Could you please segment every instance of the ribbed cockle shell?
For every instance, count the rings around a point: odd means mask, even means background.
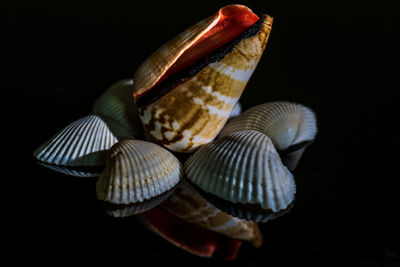
[[[233,203],[237,203],[254,205],[262,209],[277,212],[287,208],[290,203],[294,200],[295,188],[295,183],[292,175],[282,163],[278,154],[269,138],[265,135],[259,132],[251,130],[244,130],[223,137],[203,146],[190,157],[184,164],[185,173],[189,180],[205,191]]]
[[[234,118],[226,124],[220,134],[221,137],[242,130],[256,130],[268,136],[271,140],[277,150],[281,152],[282,159],[289,170],[293,170],[297,165],[307,145],[314,140],[317,133],[317,123],[315,114],[311,109],[300,104],[288,102],[279,101],[262,104],[254,107],[247,110],[242,114]]]
[[[173,151],[182,152],[188,152],[201,145],[211,142],[223,127],[257,65],[266,45],[272,25],[272,18],[266,15],[259,17],[246,7],[239,5],[229,5],[219,10],[215,15],[201,21],[180,34],[167,43],[154,53],[139,67],[134,77],[134,96],[139,109],[139,114],[145,128],[157,141]]]
[[[165,149],[155,144],[143,141],[135,140],[125,140],[115,144],[109,151],[105,169],[98,179],[96,187],[97,197],[101,200],[116,204],[129,204],[143,202],[158,196],[172,189],[180,180],[183,174],[182,166],[176,157]]]

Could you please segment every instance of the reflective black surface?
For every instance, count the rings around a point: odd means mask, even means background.
[[[284,100],[301,103],[312,108],[317,114],[319,131],[316,141],[308,147],[294,173],[297,189],[295,204],[290,212],[274,220],[261,225],[265,240],[260,250],[244,243],[237,259],[229,264],[233,266],[257,266],[297,264],[371,266],[399,266],[399,193],[398,152],[399,147],[398,110],[398,63],[399,33],[395,8],[381,2],[372,5],[364,2],[299,2],[294,6],[282,1],[245,2],[255,11],[272,15],[275,20],[267,48],[241,99],[244,109],[267,101]],[[130,259],[132,263],[143,260],[151,263],[198,266],[227,264],[221,258],[201,259],[175,247],[145,229],[134,219],[114,219],[108,216],[95,195],[95,178],[82,178],[67,176],[37,165],[32,156],[33,150],[67,124],[89,113],[94,100],[107,87],[118,80],[131,77],[141,62],[167,40],[184,29],[216,11],[223,3],[203,1],[196,6],[169,1],[161,4],[153,2],[97,3],[75,4],[58,2],[51,3],[14,3],[0,8],[1,28],[2,77],[0,83],[3,95],[3,159],[2,192],[5,197],[3,217],[6,252],[15,259],[44,260],[55,254],[61,259],[75,259],[79,255],[90,259],[117,258]]]

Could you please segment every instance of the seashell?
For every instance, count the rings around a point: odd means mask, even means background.
[[[176,152],[191,152],[199,146],[211,142],[223,127],[242,93],[248,81],[256,67],[266,45],[272,25],[272,18],[266,15],[256,16],[249,8],[239,5],[230,5],[220,9],[215,15],[201,21],[175,37],[150,56],[138,69],[134,77],[134,97],[139,109],[139,116],[148,132],[160,143],[169,149]]]
[[[42,162],[38,162],[38,164],[45,167],[63,174],[71,176],[80,177],[95,177],[99,176],[102,171],[102,168],[98,166],[94,167],[75,167],[56,165],[49,164]]]
[[[136,137],[143,137],[143,127],[138,114],[136,105],[133,100],[131,96],[132,95],[133,81],[132,79],[125,79],[119,81],[115,83],[106,90],[102,95],[98,97],[94,104],[92,108],[92,113],[107,116],[117,121],[121,124],[128,129],[131,134]]]
[[[221,198],[235,203],[250,204],[263,209],[275,212],[285,209],[293,201],[295,192],[295,183],[292,175],[282,163],[278,154],[269,138],[265,135],[259,132],[251,130],[244,130],[223,137],[203,146],[190,157],[185,163],[184,170],[189,180],[206,192],[213,194]]]
[[[236,117],[240,115],[242,111],[242,107],[240,103],[241,102],[237,102],[232,111],[229,117],[229,119]]]
[[[104,202],[105,211],[106,211],[108,215],[116,218],[127,217],[142,213],[155,207],[170,197],[172,193],[174,193],[176,186],[171,189],[157,196],[145,201],[132,204],[125,205],[121,204],[113,204],[108,202]]]
[[[121,125],[112,119],[98,115],[88,115],[70,124],[55,135],[48,141],[37,148],[34,152],[34,157],[45,163],[66,166],[103,166],[107,150],[113,145],[120,140],[129,139],[133,138],[129,132]]]
[[[183,169],[179,161],[167,150],[155,144],[144,141],[134,140],[125,140],[117,143],[110,149],[104,170],[97,181],[96,190],[98,199],[116,204],[129,204],[143,202],[158,196],[174,187],[180,180],[183,173]]]
[[[262,235],[258,226],[256,223],[243,220],[233,217],[225,213],[218,209],[201,196],[185,179],[178,186],[174,193],[167,201],[163,203],[161,207],[172,214],[189,222],[210,230],[223,234],[232,238],[239,239],[252,242],[257,247],[261,246],[262,242]]]
[[[211,257],[215,254],[220,254],[225,260],[232,260],[236,258],[238,254],[241,245],[241,241],[227,237],[190,223],[173,215],[170,213],[157,207],[154,208],[139,215],[140,221],[150,230],[176,246],[192,254],[202,257]]]
[[[221,131],[220,136],[224,136],[240,130],[256,130],[270,137],[276,149],[282,153],[284,163],[288,166],[289,170],[293,170],[296,166],[307,145],[314,140],[317,132],[316,117],[312,110],[300,104],[285,102],[271,102],[252,107],[239,116],[231,120]]]

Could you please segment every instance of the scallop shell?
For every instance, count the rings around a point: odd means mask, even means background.
[[[183,173],[183,169],[179,161],[170,152],[155,144],[144,141],[134,140],[126,140],[117,143],[110,149],[106,163],[105,169],[98,179],[96,187],[97,197],[101,200],[116,204],[128,204],[142,202],[153,198],[173,188],[180,180]]]
[[[267,210],[271,210],[274,212],[284,209],[293,201],[295,192],[295,183],[292,175],[282,163],[278,154],[269,138],[265,135],[259,132],[251,130],[246,130],[233,133],[215,141],[202,147],[189,158],[185,163],[185,173],[190,181],[199,186],[202,190],[234,203],[253,204]]]
[[[128,129],[131,134],[136,137],[141,137],[143,134],[143,127],[138,114],[136,105],[132,99],[133,83],[133,79],[125,79],[119,81],[115,83],[106,90],[95,102],[92,109],[92,113],[107,116],[117,121],[121,124]]]
[[[262,15],[258,22],[237,38],[213,52],[209,59],[201,63],[199,67],[192,70],[191,67],[186,68],[187,78],[181,78],[173,82],[172,88],[168,90],[168,93],[151,103],[139,107],[139,114],[144,126],[155,139],[169,149],[178,152],[191,152],[199,146],[211,142],[221,130],[239,99],[246,85],[257,65],[266,45],[272,25],[272,18],[266,15]],[[137,95],[155,83],[154,81],[162,76],[161,68],[165,73],[174,61],[170,58],[178,57],[182,51],[180,45],[186,46],[191,43],[193,38],[207,30],[209,26],[213,24],[217,17],[207,18],[173,39],[154,53],[137,71],[134,78],[134,87]],[[157,78],[148,78],[151,82],[142,77],[149,77],[153,75]],[[220,51],[225,51],[223,56],[219,56]]]
[[[224,136],[240,130],[255,130],[265,134],[271,139],[274,145],[277,150],[284,150],[292,146],[306,141],[310,141],[314,139],[317,133],[316,116],[312,110],[300,104],[285,102],[270,102],[253,107],[247,110],[239,116],[231,120],[223,129],[220,134],[220,136]]]
[[[103,166],[107,150],[113,145],[120,140],[129,139],[133,138],[127,130],[121,125],[112,119],[98,115],[88,115],[72,123],[63,129],[49,140],[34,151],[34,156],[39,160],[46,163],[65,166]]]
[[[183,180],[174,193],[167,201],[163,203],[161,207],[174,215],[183,219],[189,222],[210,230],[223,234],[232,238],[244,240],[252,242],[258,248],[262,243],[262,236],[257,224],[253,222],[250,222],[233,217],[225,213],[218,209],[201,196],[187,181]]]

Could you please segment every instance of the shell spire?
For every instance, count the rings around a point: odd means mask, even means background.
[[[258,17],[249,8],[239,5],[229,5],[219,10],[216,15],[206,18],[175,37],[150,56],[139,68],[135,74],[134,79],[135,100],[139,109],[139,115],[146,130],[160,143],[169,149],[178,152],[189,152],[201,145],[211,142],[223,127],[257,65],[266,45],[272,25],[272,18],[266,15]]]

